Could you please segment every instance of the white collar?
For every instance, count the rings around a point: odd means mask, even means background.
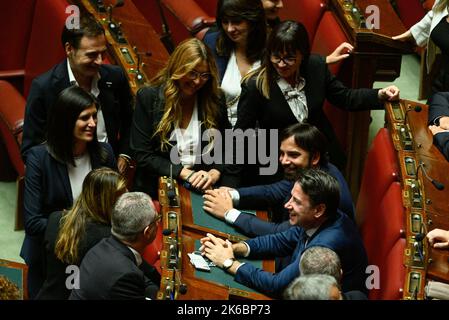
[[[143,261],[141,256],[139,252],[138,252],[133,248],[129,246],[128,247],[134,255],[136,260],[136,265],[139,266],[141,265]]]
[[[93,94],[97,98],[100,92],[98,86],[98,82],[101,78],[101,77],[99,73],[98,73],[93,77],[91,85],[91,89],[90,93]],[[67,57],[67,67],[69,79],[70,84],[79,86],[79,85],[75,77],[71,68],[69,59]]]

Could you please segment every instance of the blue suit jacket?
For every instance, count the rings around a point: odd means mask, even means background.
[[[112,147],[116,156],[121,153],[131,155],[129,148],[129,140],[132,115],[132,97],[130,91],[128,82],[124,73],[120,67],[111,65],[102,65],[99,71],[101,79],[99,80],[98,85],[100,92],[98,99],[102,109],[109,143]],[[67,64],[67,58],[48,71],[34,79],[32,83],[26,106],[23,130],[23,140],[21,148],[22,155],[25,161],[28,152],[30,148],[41,143],[46,140],[47,118],[49,108],[55,103],[60,92],[64,89],[70,86]]]
[[[283,232],[259,237],[246,241],[250,248],[250,258],[266,259],[268,257],[278,257],[292,255],[292,263],[279,272],[274,274],[257,268],[249,263],[240,266],[235,276],[235,280],[245,285],[272,296],[280,297],[285,289],[299,274],[299,263],[301,255],[306,248],[317,246],[326,247],[336,252],[340,258],[343,271],[342,288],[344,292],[353,290],[368,291],[365,285],[367,261],[366,253],[362,242],[354,223],[344,214],[338,211],[336,217],[325,222],[314,234],[309,240],[306,246],[300,241],[305,233],[304,229],[300,227],[293,227]]]
[[[48,217],[52,212],[71,208],[73,201],[71,187],[66,164],[58,161],[49,152],[45,143],[31,148],[28,153],[26,165],[24,197],[25,238],[22,246],[20,255],[29,265],[42,260],[43,251],[42,244]],[[103,164],[97,154],[91,154],[91,163],[93,169],[105,166],[116,170],[116,161],[112,150],[109,144],[101,143],[101,146],[108,152],[108,160]]]
[[[219,31],[215,31],[215,32],[206,33],[205,37],[203,38],[203,42],[210,48],[215,58],[216,63],[217,65],[219,76],[219,84],[221,84],[223,78],[226,70],[229,59],[229,56],[222,56],[218,55],[216,48],[216,44],[219,33]]]
[[[274,212],[282,217],[281,220],[288,220],[288,211],[284,208],[284,204],[290,199],[294,181],[286,180],[283,180],[269,185],[265,185],[242,188],[237,189],[240,195],[239,208],[246,209],[260,209],[265,210],[268,208],[272,208]],[[351,194],[345,179],[339,170],[335,166],[330,163],[319,168],[336,178],[339,184],[340,190],[340,200],[339,209],[343,212],[347,214],[349,218],[355,221],[355,212]],[[250,228],[256,233],[252,234],[241,226],[237,218],[235,225],[240,228],[249,236],[255,236],[267,234],[267,232],[260,231],[254,226]],[[247,220],[260,220],[251,215]],[[269,224],[269,223],[261,221],[257,225]]]
[[[429,125],[434,123],[435,119],[444,116],[449,116],[449,92],[440,92],[433,95],[430,100],[429,106],[429,110],[428,119]],[[449,132],[442,132],[434,135],[434,143],[439,149],[449,162]]]

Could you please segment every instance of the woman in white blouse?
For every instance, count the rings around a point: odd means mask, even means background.
[[[442,61],[442,65],[437,76],[432,84],[432,93],[443,91],[449,91],[449,0],[436,0],[432,8],[422,19],[403,34],[393,37],[394,40],[406,40],[413,39],[417,45],[423,47],[427,45],[427,52],[426,61],[427,71],[430,72],[436,56],[438,53],[442,53],[443,57]]]
[[[98,105],[96,99],[89,93],[76,85],[63,90],[59,95],[55,105],[50,108],[47,126],[47,139],[45,143],[35,146],[29,150],[26,161],[24,201],[25,238],[21,250],[21,254],[28,266],[28,286],[30,299],[34,297],[39,290],[44,280],[42,260],[42,241],[50,213],[70,208],[81,191],[84,178],[93,169],[105,166],[114,169],[118,169],[112,149],[108,144],[97,142],[96,130]]]
[[[237,178],[232,173],[230,168],[224,164],[222,145],[224,134],[216,140],[214,136],[217,132],[224,133],[224,128],[230,128],[218,82],[217,68],[211,52],[199,39],[188,39],[178,45],[166,65],[152,81],[150,86],[140,89],[136,97],[136,106],[131,131],[130,145],[135,154],[137,165],[133,190],[145,192],[157,198],[157,181],[159,176],[172,176],[181,180],[187,186],[199,190],[205,190],[219,183],[236,186]]]

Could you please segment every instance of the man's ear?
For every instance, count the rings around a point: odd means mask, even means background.
[[[315,210],[314,216],[315,218],[319,218],[322,217],[325,213],[326,209],[326,205],[322,203],[315,206],[314,210]]]
[[[68,42],[66,42],[64,46],[64,51],[65,49],[66,56],[69,56],[74,50],[73,46]]]
[[[316,167],[320,161],[321,156],[319,152],[315,152],[312,157],[311,161],[312,167]]]

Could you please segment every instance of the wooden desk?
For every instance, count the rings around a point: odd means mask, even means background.
[[[419,233],[426,233],[434,228],[449,229],[449,203],[448,199],[449,191],[449,163],[433,143],[433,136],[427,127],[428,111],[428,105],[402,99],[399,103],[387,103],[386,106],[388,127],[397,153],[400,170],[400,179],[403,189],[404,206],[406,210],[406,237],[407,243],[404,257],[407,273],[404,291],[404,299],[410,299],[415,298],[410,295],[410,274],[414,273],[415,279],[419,279],[419,289],[415,296],[419,299],[424,298],[424,287],[427,280],[434,280],[449,283],[449,251],[431,248],[425,238],[423,248],[424,262],[413,261],[415,236]],[[418,167],[421,162],[429,177],[437,180],[445,186],[445,190],[439,190],[425,177],[422,165],[418,172]],[[418,226],[413,227],[414,215],[419,219]],[[418,112],[414,110],[416,106],[422,109]],[[417,186],[413,190],[412,185]]]
[[[217,300],[238,299],[265,300],[270,298],[262,294],[244,286],[234,281],[232,276],[217,267],[211,267],[210,274],[198,271],[191,264],[187,254],[197,250],[200,246],[199,241],[208,232],[234,242],[239,241],[245,237],[236,231],[227,232],[194,223],[196,214],[206,214],[199,208],[192,206],[190,192],[175,181],[171,182],[167,177],[161,177],[159,183],[159,199],[162,208],[163,222],[164,229],[168,231],[163,240],[163,248],[161,252],[161,286],[158,295],[158,299],[178,299],[182,300],[201,299],[213,299]],[[266,271],[275,272],[274,260],[253,261]],[[176,201],[169,201],[168,196],[171,183],[174,193],[177,197]],[[257,212],[258,216],[266,219],[266,212]],[[225,222],[219,221],[225,226]],[[186,292],[182,293],[185,288]]]

